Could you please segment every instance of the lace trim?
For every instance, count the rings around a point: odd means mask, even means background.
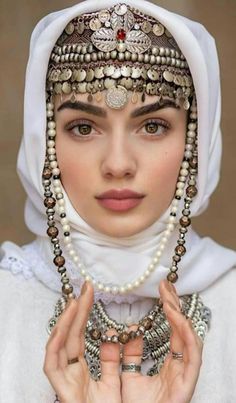
[[[60,278],[55,269],[54,265],[48,265],[40,254],[39,248],[36,242],[31,243],[21,247],[22,257],[14,256],[14,251],[9,254],[6,252],[1,262],[1,267],[6,270],[10,270],[14,275],[23,274],[24,278],[28,280],[34,276],[37,278],[49,288],[57,292],[61,293],[61,285]],[[103,293],[95,289],[94,296],[94,301],[102,300],[105,305],[115,302],[119,304],[123,303],[127,303],[131,304],[137,301],[143,300],[144,299],[133,295],[115,295]],[[80,295],[80,291],[84,281],[82,277],[79,275],[77,266],[68,259],[67,262],[67,267],[68,275],[71,280],[76,295]]]

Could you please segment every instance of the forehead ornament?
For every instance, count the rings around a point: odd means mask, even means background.
[[[76,100],[76,94],[87,93],[89,102],[93,101],[94,96],[98,103],[102,100],[102,91],[107,91],[105,95],[105,101],[108,106],[116,109],[123,108],[129,100],[137,102],[141,92],[141,100],[145,102],[145,95],[156,95],[161,99],[166,96],[173,99],[178,105],[182,102],[185,109],[189,109],[189,99],[194,95],[194,90],[191,75],[186,61],[174,39],[161,23],[151,16],[145,15],[138,10],[122,3],[110,8],[79,16],[69,22],[53,49],[49,63],[47,79],[47,87],[48,95],[59,94],[71,94],[72,100]]]

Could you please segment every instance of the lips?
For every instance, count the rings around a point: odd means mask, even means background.
[[[112,189],[108,191],[103,193],[96,197],[96,198],[101,205],[106,208],[110,210],[117,211],[126,211],[135,207],[140,204],[143,199],[145,196],[144,194],[138,193],[128,189],[116,190],[117,189]]]
[[[118,199],[118,200],[134,198],[139,199],[144,197],[146,195],[139,193],[135,192],[128,189],[118,190],[112,189],[97,196],[98,199]]]

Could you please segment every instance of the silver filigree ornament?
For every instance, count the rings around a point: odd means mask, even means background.
[[[128,96],[128,92],[126,88],[122,86],[118,85],[117,87],[112,87],[108,89],[106,95],[105,99],[107,106],[108,106],[113,109],[122,109],[127,103],[129,98]]]
[[[136,53],[141,54],[147,51],[151,47],[152,43],[150,38],[143,31],[139,30],[132,29],[135,24],[135,19],[133,14],[130,10],[126,10],[125,15],[119,15],[114,11],[111,16],[110,22],[111,24],[111,28],[102,27],[94,32],[91,37],[91,41],[95,47],[101,51],[106,52],[110,52],[116,49],[121,52],[127,50],[132,53]]]

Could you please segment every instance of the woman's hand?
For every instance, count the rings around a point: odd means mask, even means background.
[[[171,351],[183,353],[183,360],[178,360],[173,358],[171,352],[167,357],[163,365],[159,374],[151,377],[136,373],[122,372],[121,378],[122,386],[122,403],[141,403],[145,402],[154,403],[190,403],[198,378],[201,365],[202,347],[202,342],[193,329],[190,320],[187,320],[180,311],[179,300],[174,288],[167,280],[163,280],[160,284],[160,294],[163,304],[163,308],[171,327],[172,333],[171,332],[170,347]],[[124,345],[123,356],[123,363],[132,363],[141,364],[141,358],[143,349],[142,336]]]
[[[121,403],[121,394],[119,369],[120,365],[120,347],[116,344],[103,343],[100,350],[101,368],[101,379],[97,382],[91,379],[86,361],[84,357],[85,345],[84,335],[88,318],[93,302],[93,288],[89,283],[85,283],[82,289],[81,296],[76,300],[70,301],[69,305],[59,319],[50,337],[46,347],[46,353],[44,365],[44,370],[61,403]],[[78,356],[79,362],[68,365],[68,361]]]

